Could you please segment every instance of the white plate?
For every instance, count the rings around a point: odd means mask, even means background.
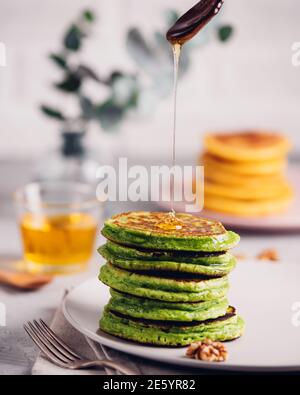
[[[98,321],[109,298],[108,288],[99,282],[97,278],[87,281],[70,292],[65,300],[63,309],[66,319],[79,331],[93,340],[120,351],[157,361],[191,367],[244,371],[300,371],[300,313],[293,311],[293,307],[299,310],[300,300],[300,264],[286,263],[270,263],[249,261],[240,263],[238,267],[231,276],[230,303],[235,306],[246,321],[246,331],[243,337],[235,341],[227,343],[230,358],[224,363],[207,363],[185,358],[185,348],[172,348],[145,346],[113,337],[98,330]],[[298,326],[293,325],[292,321],[293,313],[296,325],[298,317]],[[294,305],[298,301],[298,306]]]

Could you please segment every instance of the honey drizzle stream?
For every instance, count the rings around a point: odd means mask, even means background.
[[[181,50],[182,45],[178,43],[174,43],[172,46],[174,61],[174,71],[173,94],[173,121],[172,154],[172,169],[175,169],[176,163],[176,140],[177,118],[177,96],[178,78],[179,66]],[[183,224],[181,220],[176,217],[176,213],[174,209],[175,191],[175,184],[174,175],[175,174],[171,173],[170,181],[171,183],[170,187],[171,201],[171,208],[170,212],[164,215],[162,221],[159,222],[158,225],[162,229],[171,231],[174,230],[179,230],[183,228]]]
[[[172,45],[174,60],[174,71],[173,94],[173,132],[172,155],[172,167],[174,170],[176,163],[176,140],[177,118],[177,100],[178,80],[179,64],[180,60],[181,50],[181,44],[176,43]],[[174,203],[174,196],[175,192],[174,183],[174,174],[172,174],[171,181],[171,212],[168,214],[175,217]]]
[[[177,97],[178,75],[181,51],[182,45],[194,37],[213,17],[217,15],[222,7],[224,0],[201,0],[178,20],[175,23],[168,31],[166,35],[167,40],[171,43],[174,57],[174,71],[173,102],[174,106],[173,111],[173,138],[172,161],[172,167],[174,170],[176,163],[176,138],[177,116]],[[181,229],[185,226],[182,221],[176,217],[176,213],[174,209],[175,191],[175,185],[174,174],[171,174],[170,180],[171,204],[171,211],[165,215],[159,226],[168,230],[177,230]]]

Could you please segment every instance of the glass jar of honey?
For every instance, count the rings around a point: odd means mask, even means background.
[[[28,271],[38,273],[63,274],[76,272],[84,270],[92,255],[93,251],[97,225],[101,215],[101,204],[96,198],[95,190],[91,185],[69,182],[55,182],[30,183],[20,190],[16,192],[15,197],[18,213],[18,217],[24,249],[24,257],[25,265]]]

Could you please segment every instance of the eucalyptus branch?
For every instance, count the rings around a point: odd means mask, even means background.
[[[63,36],[61,48],[57,51],[49,54],[49,58],[62,74],[61,80],[53,83],[53,87],[62,94],[73,96],[78,101],[80,110],[79,114],[74,117],[70,117],[61,109],[45,104],[40,107],[43,114],[61,123],[63,129],[69,128],[85,130],[90,122],[96,122],[105,130],[115,130],[133,109],[137,111],[146,106],[151,110],[161,98],[170,94],[173,69],[172,56],[169,44],[165,38],[165,31],[178,17],[178,13],[173,10],[166,13],[166,25],[162,32],[155,31],[152,40],[146,39],[137,27],[128,29],[126,43],[128,52],[136,64],[137,69],[142,73],[128,73],[118,70],[114,70],[105,78],[101,76],[88,65],[78,60],[78,56],[83,47],[85,42],[92,34],[92,27],[96,20],[95,14],[90,10],[84,10],[75,21],[71,23]],[[223,44],[231,38],[234,29],[229,25],[220,25],[211,23],[205,34],[200,35],[202,40],[194,39],[192,45],[187,45],[182,55],[181,68],[181,76],[187,71],[191,62],[191,52],[213,39],[218,38]],[[89,80],[106,87],[108,91],[107,98],[100,102],[95,102],[84,93],[84,83]],[[147,73],[150,83],[146,86],[141,77],[143,73]],[[203,37],[207,39],[203,43]]]

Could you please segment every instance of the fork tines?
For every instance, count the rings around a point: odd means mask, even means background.
[[[65,367],[72,362],[79,361],[84,358],[72,349],[59,337],[54,333],[44,321],[40,319],[39,322],[35,320],[24,325],[24,328],[28,334],[38,347],[44,352],[46,356],[61,367]]]

